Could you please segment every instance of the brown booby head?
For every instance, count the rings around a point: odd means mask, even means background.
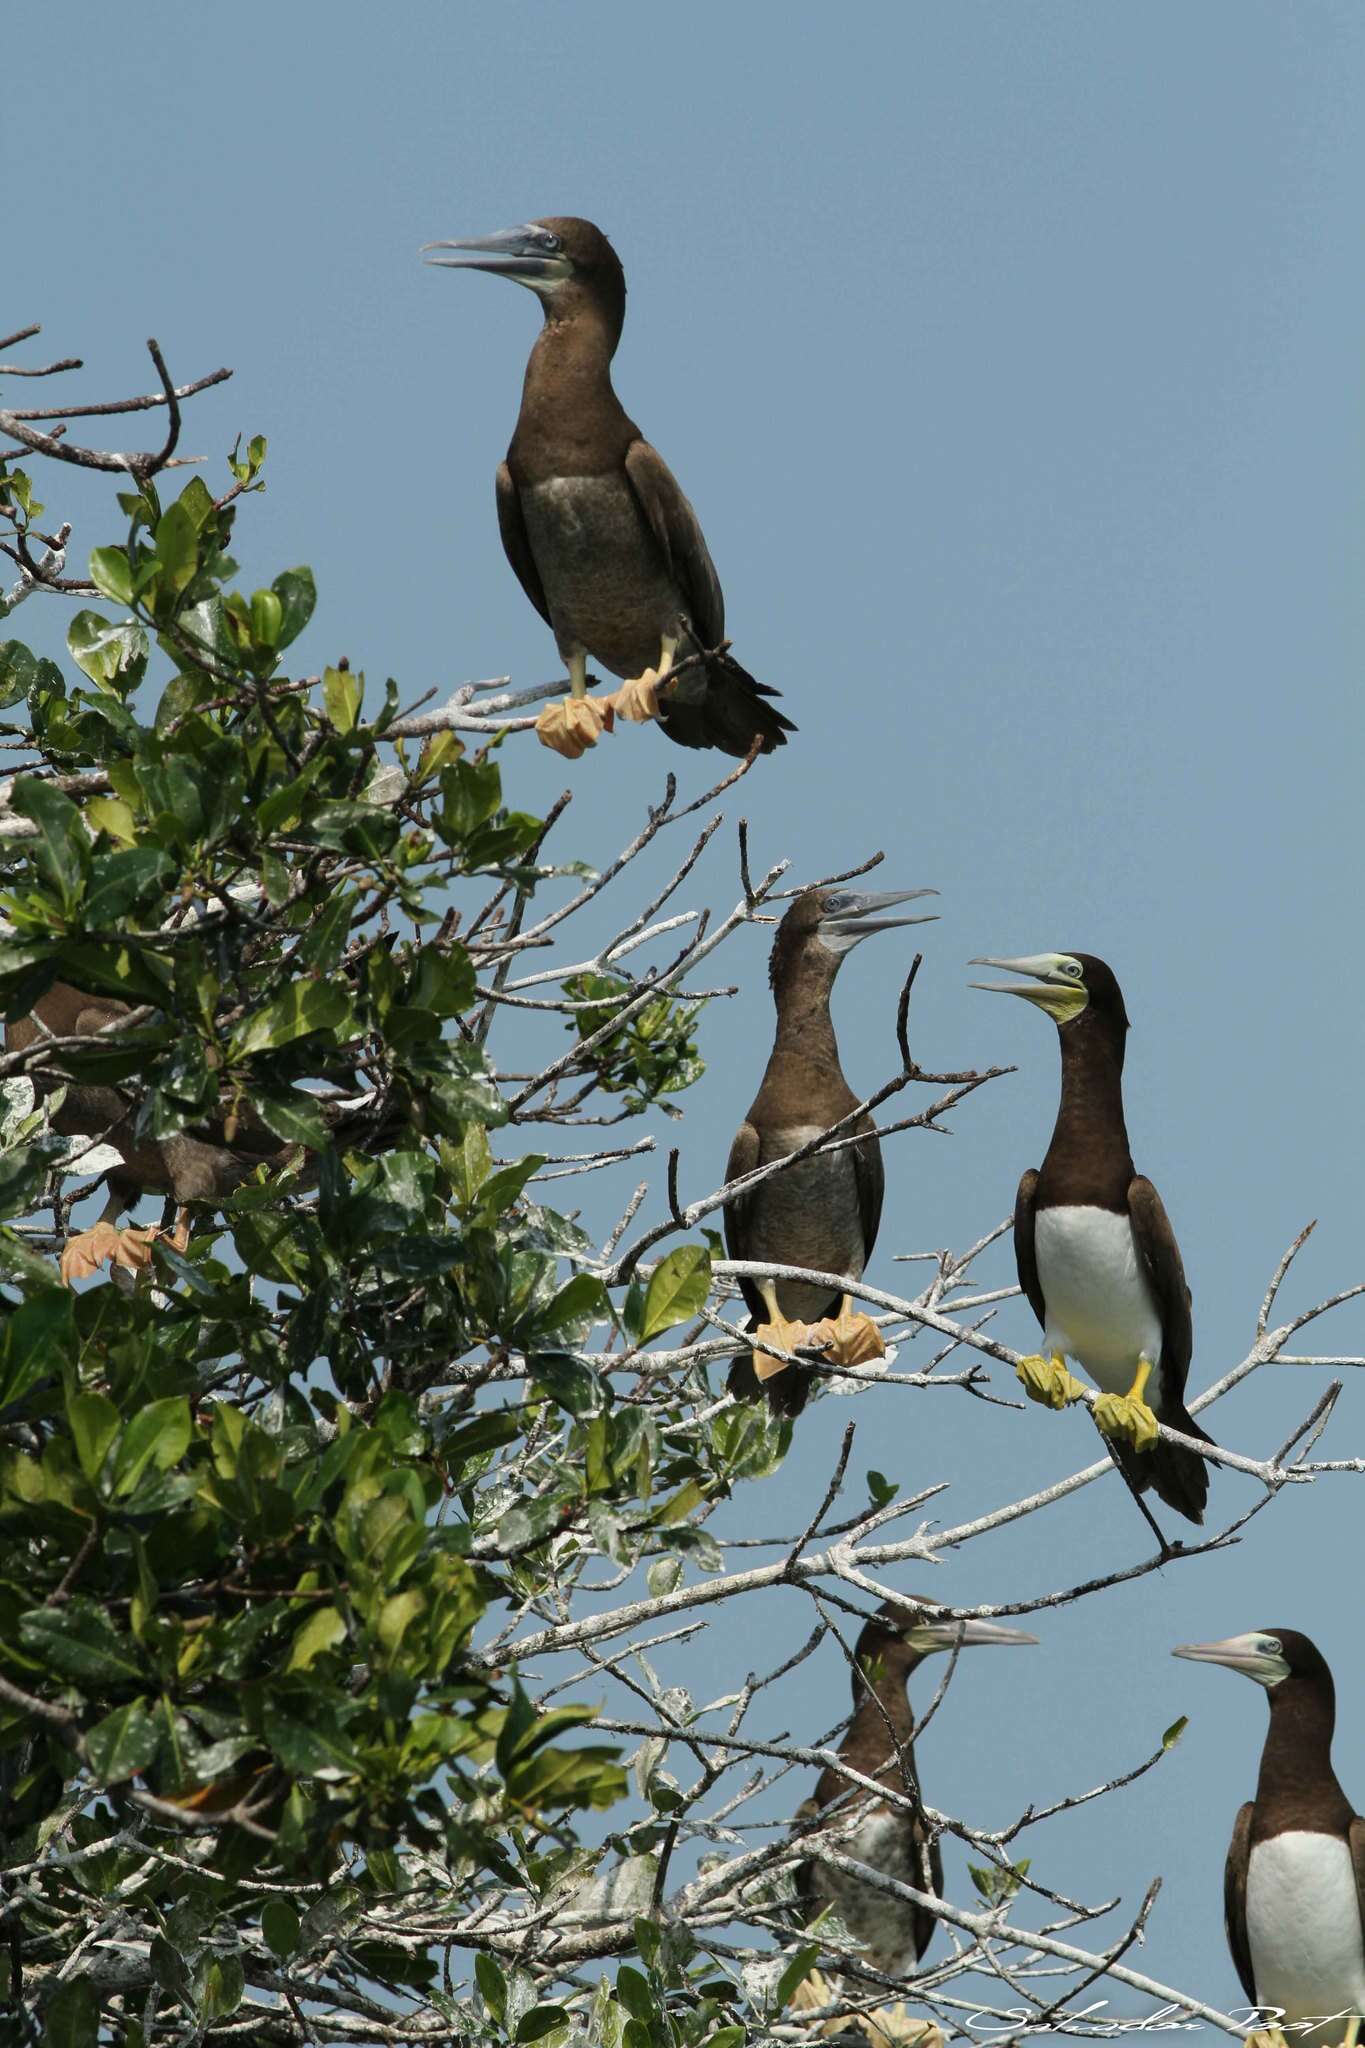
[[[624,318],[626,289],[622,265],[607,237],[592,222],[576,217],[548,217],[477,238],[423,244],[423,252],[447,250],[470,252],[462,255],[427,255],[427,262],[439,267],[472,268],[510,279],[537,293],[547,323],[569,318],[588,304],[604,312],[618,337]]]
[[[908,1593],[901,1599],[885,1602],[863,1626],[854,1649],[859,1671],[867,1673],[875,1691],[892,1679],[907,1680],[920,1661],[931,1654],[978,1646],[1035,1646],[1040,1639],[1025,1631],[974,1618],[958,1619],[943,1617],[941,1606]],[[862,1691],[860,1676],[854,1674],[854,1704],[861,1703]]]
[[[1171,1653],[1176,1657],[1219,1664],[1254,1680],[1271,1692],[1290,1681],[1303,1681],[1335,1698],[1330,1668],[1315,1644],[1300,1632],[1291,1629],[1269,1628],[1226,1639],[1177,1646]]]
[[[970,983],[974,987],[1027,999],[1052,1017],[1065,1041],[1073,1036],[1106,1040],[1121,1066],[1130,1023],[1117,977],[1104,961],[1086,952],[1052,953],[1011,958],[979,956],[969,962],[1031,977],[1031,984]]]
[[[907,891],[859,892],[836,889],[810,889],[797,896],[779,924],[770,956],[770,985],[777,991],[796,976],[811,976],[831,986],[845,955],[872,933],[935,920],[936,913],[889,917],[878,914],[897,905],[938,893],[931,887]]]

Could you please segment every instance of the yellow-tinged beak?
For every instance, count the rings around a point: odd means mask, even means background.
[[[1081,1013],[1090,1000],[1079,962],[1070,955],[1052,953],[1011,958],[980,955],[968,964],[994,967],[1009,972],[1031,976],[1035,985],[1002,984],[974,982],[968,985],[991,992],[1005,993],[1026,999],[1045,1011],[1060,1026]]]

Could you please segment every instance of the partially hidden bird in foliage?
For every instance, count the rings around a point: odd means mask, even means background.
[[[621,406],[612,384],[611,365],[623,327],[626,289],[621,263],[606,236],[588,220],[552,216],[479,238],[426,244],[430,263],[488,271],[528,287],[540,299],[544,322],[528,361],[517,427],[497,477],[497,512],[504,550],[529,600],[551,627],[570,678],[570,697],[545,709],[536,724],[543,743],[575,759],[617,720],[658,722],[674,742],[740,756],[781,746],[794,726],[770,701],[778,693],[756,680],[721,648],[725,626],[722,588],[696,516],[668,466]],[[589,658],[626,681],[612,695],[595,697],[586,690]]]

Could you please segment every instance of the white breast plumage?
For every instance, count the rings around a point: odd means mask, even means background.
[[[1147,1385],[1146,1400],[1155,1408],[1161,1403],[1160,1371],[1161,1323],[1134,1240],[1129,1216],[1086,1204],[1066,1204],[1038,1209],[1035,1218],[1035,1256],[1046,1309],[1045,1338],[1048,1349],[1075,1358],[1103,1391],[1127,1393],[1139,1358],[1145,1357],[1156,1367]]]
[[[817,1899],[831,1903],[851,1935],[866,1946],[869,1961],[889,1975],[903,1975],[914,1970],[918,1962],[914,1923],[916,1909],[910,1903],[869,1885],[847,1873],[816,1862],[812,1864],[811,1889]],[[842,1853],[918,1890],[932,1889],[931,1879],[914,1854],[913,1838],[902,1814],[880,1807],[863,1820],[850,1837],[837,1844]]]
[[[1361,1911],[1349,1845],[1343,1837],[1296,1830],[1279,1834],[1251,1848],[1246,1889],[1246,1923],[1258,2004],[1280,2008],[1288,2021],[1365,2011],[1365,1945],[1362,1941]],[[1322,2040],[1337,2041],[1343,2028],[1323,2029]]]

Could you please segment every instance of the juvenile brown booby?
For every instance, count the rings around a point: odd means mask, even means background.
[[[60,1259],[63,1280],[90,1277],[105,1260],[133,1271],[148,1266],[157,1229],[115,1227],[117,1218],[145,1192],[172,1196],[180,1213],[172,1240],[182,1250],[187,1236],[186,1204],[200,1201],[217,1203],[245,1181],[261,1163],[278,1169],[299,1154],[299,1147],[283,1143],[248,1111],[238,1115],[232,1141],[209,1142],[184,1130],[159,1139],[136,1134],[136,1103],[116,1086],[72,1080],[50,1121],[62,1135],[88,1138],[118,1151],[122,1163],[106,1172],[109,1201],[95,1225],[68,1240]],[[38,1000],[30,1014],[5,1026],[5,1047],[10,1052],[24,1051],[43,1037],[88,1037],[107,1030],[129,1014],[129,1005],[115,998],[86,993],[58,981]],[[56,1084],[38,1080],[37,1093],[43,1096]],[[54,1050],[53,1065],[61,1066],[61,1053]]]
[[[1211,1444],[1186,1409],[1184,1396],[1192,1348],[1191,1298],[1174,1232],[1155,1186],[1134,1170],[1124,1116],[1121,1076],[1129,1022],[1118,982],[1106,963],[1086,953],[1056,953],[1013,959],[982,958],[971,962],[1029,976],[1037,986],[973,985],[1026,998],[1052,1017],[1058,1028],[1062,1068],[1060,1108],[1042,1169],[1026,1171],[1019,1184],[1014,1215],[1014,1244],[1019,1282],[1044,1332],[1045,1355],[1026,1358],[1017,1371],[1031,1398],[1061,1409],[1081,1391],[1063,1361],[1077,1359],[1102,1392],[1093,1414],[1134,1488],[1153,1487],[1166,1503],[1195,1523],[1201,1522],[1208,1486],[1206,1464],[1197,1454],[1159,1440],[1158,1421]]]
[[[553,216],[478,239],[429,243],[426,248],[470,253],[428,256],[437,265],[479,269],[510,278],[537,293],[544,322],[528,362],[518,424],[497,478],[498,517],[504,550],[527,596],[552,628],[570,676],[571,697],[543,711],[536,725],[542,742],[575,759],[618,717],[635,722],[657,718],[670,738],[687,747],[715,748],[742,758],[757,739],[768,753],[795,727],[765,700],[775,694],[726,655],[700,659],[724,639],[724,603],[720,584],[694,511],[667,466],[619,404],[609,372],[625,318],[625,283],[620,260],[602,232],[587,220]],[[594,699],[585,685],[589,657],[627,681],[614,695]],[[686,657],[696,657],[674,680],[663,680]]]
[[[726,1183],[803,1147],[850,1113],[859,1100],[842,1073],[830,1011],[830,994],[844,956],[868,934],[932,920],[927,916],[887,917],[877,913],[935,891],[869,892],[815,889],[797,896],[778,928],[770,958],[770,981],[777,1009],[777,1032],[762,1085],[733,1142],[726,1169]],[[725,1241],[731,1258],[791,1265],[860,1278],[875,1245],[883,1198],[883,1164],[871,1117],[863,1116],[849,1131],[868,1134],[856,1144],[818,1154],[738,1195],[725,1208]],[[801,1281],[741,1279],[740,1284],[757,1339],[789,1352],[804,1343],[826,1341],[831,1362],[848,1366],[882,1354],[885,1348],[871,1318],[851,1313],[851,1298]],[[755,1399],[763,1382],[773,1411],[792,1418],[804,1408],[811,1374],[765,1352],[749,1352],[734,1362],[728,1385],[737,1398]],[[806,1322],[824,1319],[808,1332]]]
[[[1365,1820],[1356,1814],[1333,1772],[1330,1753],[1335,1721],[1334,1685],[1329,1667],[1311,1639],[1292,1629],[1272,1628],[1220,1641],[1180,1646],[1173,1655],[1225,1665],[1266,1687],[1270,1712],[1255,1799],[1240,1807],[1225,1867],[1224,1901],[1227,1941],[1246,1997],[1262,2008],[1266,2026],[1317,2020],[1334,2022],[1306,2033],[1309,2041],[1355,2043],[1365,2008]]]
[[[934,1606],[907,1595],[903,1601],[885,1603],[861,1630],[855,1649],[853,1713],[837,1752],[844,1765],[921,1805],[921,1797],[913,1750],[914,1720],[908,1697],[908,1683],[920,1660],[936,1652],[976,1646],[1037,1644],[1033,1634],[979,1620],[937,1620]],[[832,1843],[844,1855],[925,1893],[941,1894],[943,1873],[937,1837],[932,1838],[921,1814],[878,1803],[831,1766],[823,1772],[801,1818],[838,1806],[830,1834],[840,1822],[850,1830]],[[883,1973],[898,1978],[915,1970],[932,1936],[936,1920],[928,1909],[899,1899],[821,1861],[817,1850],[798,1872],[797,1889],[810,1916],[831,1904],[850,1933],[865,1946],[867,1962]]]

